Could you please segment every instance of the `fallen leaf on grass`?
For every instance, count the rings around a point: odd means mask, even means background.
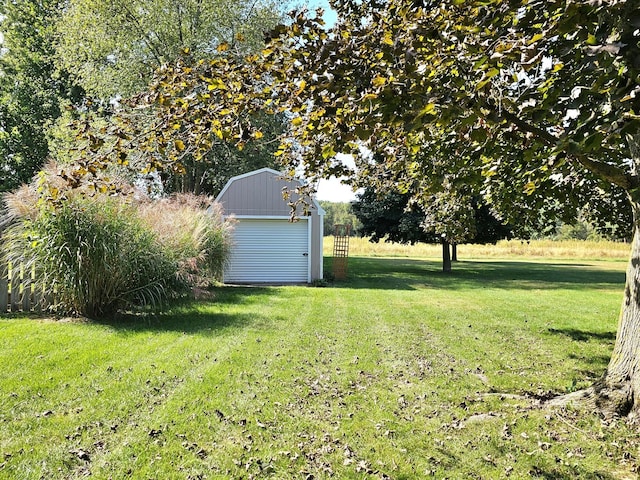
[[[195,452],[196,456],[197,456],[202,459],[206,458],[208,454],[208,453],[205,449],[201,448],[199,450]]]
[[[373,471],[365,460],[360,460],[357,465],[356,468],[356,472],[360,473],[362,472],[370,475],[376,472]]]
[[[79,459],[83,461],[90,462],[90,456],[87,452],[82,449],[75,449],[68,452],[73,455]]]

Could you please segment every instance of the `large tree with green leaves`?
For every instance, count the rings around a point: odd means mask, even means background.
[[[613,187],[625,191],[633,209],[635,237],[616,344],[607,372],[590,390],[574,395],[619,415],[640,411],[640,175],[640,11],[636,1],[425,1],[389,0],[373,4],[347,1],[334,2],[342,19],[326,37],[312,22],[303,23],[304,50],[291,46],[290,37],[280,36],[274,66],[300,89],[296,130],[297,143],[309,149],[307,170],[319,174],[335,169],[334,152],[353,153],[361,171],[381,184],[414,182],[427,191],[437,185],[439,169],[433,168],[433,161],[444,162],[459,182],[482,183],[484,197],[511,219],[526,219],[543,210],[569,215],[579,203],[594,202],[599,193]],[[383,170],[362,153],[362,145],[384,155]],[[396,172],[385,177],[377,172]]]
[[[56,34],[53,25],[61,11],[61,2],[57,0],[30,1],[24,0],[17,2],[7,1],[0,3],[0,27],[4,40],[0,48],[0,191],[7,191],[29,181],[45,162],[49,154],[49,144],[46,132],[53,121],[61,115],[61,102],[78,102],[83,96],[82,90],[73,84],[67,73],[56,66],[54,49]]]
[[[488,206],[477,197],[466,198],[462,197],[433,196],[427,205],[415,202],[411,193],[402,193],[391,190],[380,193],[369,187],[357,196],[357,200],[352,203],[352,210],[362,225],[360,230],[363,235],[369,235],[372,242],[386,241],[406,244],[425,243],[441,243],[443,247],[443,271],[447,272],[451,271],[451,259],[457,259],[457,244],[468,243],[485,244],[511,237],[511,229],[495,217]]]
[[[125,97],[144,90],[157,68],[164,64],[174,62],[186,48],[198,59],[215,54],[220,44],[227,44],[230,52],[241,55],[262,46],[265,32],[282,20],[287,3],[270,0],[258,0],[249,2],[234,0],[183,0],[178,2],[171,0],[112,0],[107,2],[96,0],[69,0],[57,26],[60,36],[57,49],[62,65],[74,72],[87,91],[102,99],[119,96]]]
[[[568,1],[504,0],[382,0],[375,2],[334,0],[340,20],[327,32],[320,20],[297,15],[290,24],[274,30],[269,47],[240,63],[231,58],[216,58],[196,68],[182,64],[163,72],[152,92],[142,100],[166,107],[157,117],[153,133],[141,141],[149,151],[160,148],[171,150],[171,165],[178,165],[186,150],[200,157],[211,145],[210,134],[240,144],[261,133],[250,128],[246,121],[255,110],[288,111],[294,128],[283,140],[280,151],[293,170],[301,164],[308,176],[355,175],[335,154],[348,152],[356,158],[357,175],[378,188],[398,187],[417,192],[417,201],[440,189],[443,180],[478,186],[485,199],[508,219],[527,221],[545,212],[547,217],[574,215],[579,204],[598,204],[609,191],[623,192],[633,211],[634,238],[616,344],[607,372],[591,389],[574,395],[608,413],[624,415],[640,412],[640,28],[640,11],[635,0]],[[96,164],[96,156],[80,155],[80,164]],[[150,156],[149,167],[166,167]],[[79,168],[67,174],[74,179],[83,171]]]

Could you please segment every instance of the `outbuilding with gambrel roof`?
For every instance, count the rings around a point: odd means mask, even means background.
[[[263,168],[230,179],[217,197],[217,201],[222,204],[225,216],[235,218],[232,253],[224,274],[224,283],[309,283],[323,278],[323,210],[314,198],[307,198],[309,214],[296,216],[296,220],[292,222],[290,208],[283,196],[283,189],[288,189],[292,195],[291,200],[295,200],[295,188],[304,184],[300,179],[287,180],[281,172],[268,168]]]

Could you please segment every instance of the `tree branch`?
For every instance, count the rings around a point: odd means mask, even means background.
[[[559,142],[559,139],[546,130],[539,128],[524,121],[510,112],[502,108],[498,113],[503,119],[519,128],[520,130],[531,133],[551,146],[558,146]]]
[[[138,33],[143,41],[149,49],[149,51],[156,61],[158,65],[162,65],[164,62],[162,53],[151,37],[150,33],[145,29],[141,22],[140,18],[135,15],[131,10],[128,5],[124,4],[121,7],[124,11],[125,18],[128,18],[131,22],[131,24]]]
[[[640,180],[638,177],[631,175],[623,169],[615,165],[603,161],[591,159],[588,155],[579,152],[580,146],[574,141],[564,142],[559,138],[555,136],[548,131],[532,125],[518,117],[512,113],[502,109],[499,114],[502,118],[522,131],[531,133],[550,146],[554,147],[566,153],[568,157],[575,159],[581,165],[602,179],[622,188],[627,191],[640,187]]]

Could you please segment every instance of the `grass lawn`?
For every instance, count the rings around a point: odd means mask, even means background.
[[[366,256],[350,258],[350,279],[325,287],[217,287],[214,301],[182,303],[154,319],[123,319],[106,323],[11,317],[0,318],[0,478],[35,479],[99,478],[182,479],[217,478],[379,478],[383,479],[450,478],[632,479],[640,467],[640,435],[622,420],[605,421],[595,413],[567,409],[553,410],[536,408],[537,399],[585,387],[605,370],[612,347],[623,289],[625,261],[617,258],[602,260],[521,258],[465,259],[462,247],[452,275],[441,274],[437,258]]]

